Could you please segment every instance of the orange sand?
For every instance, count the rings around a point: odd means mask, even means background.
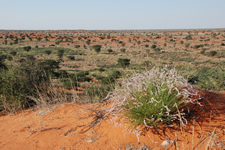
[[[108,122],[106,118],[102,119],[101,124],[97,124],[91,128],[91,124],[92,124],[96,115],[97,110],[104,108],[103,104],[84,104],[68,103],[41,110],[33,110],[31,109],[0,117],[0,149],[3,150],[19,149],[30,150],[36,149],[49,150],[53,149],[64,150],[76,149],[83,150],[89,149],[92,150],[102,150],[125,149],[134,146],[132,147],[140,148],[144,143],[151,148],[158,150],[167,148],[174,149],[206,149],[207,145],[213,149],[225,149],[224,145],[225,135],[225,92],[209,92],[203,91],[201,92],[205,97],[204,102],[204,107],[198,107],[193,114],[197,118],[193,127],[193,121],[189,121],[188,125],[182,128],[181,127],[152,130],[147,131],[145,135],[141,135],[139,145],[137,138],[134,134],[128,134],[124,127],[116,127]],[[161,143],[167,139],[174,140],[173,144],[165,146],[160,146]],[[98,105],[102,106],[95,109]]]

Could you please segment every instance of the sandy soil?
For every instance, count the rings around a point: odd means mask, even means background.
[[[195,122],[190,120],[188,125],[184,127],[164,128],[156,130],[149,130],[143,135],[139,136],[140,140],[140,144],[135,134],[129,134],[125,127],[117,127],[113,124],[110,124],[108,118],[99,119],[104,112],[103,109],[111,105],[99,104],[84,104],[70,103],[52,106],[44,109],[31,109],[0,117],[0,150],[23,149],[30,150],[37,149],[48,150],[52,149],[57,150],[82,149],[100,150],[125,149],[140,148],[146,145],[151,148],[156,149],[163,149],[167,148],[174,149],[204,149],[208,146],[214,149],[225,149],[225,135],[225,92],[212,92],[200,91],[205,98],[202,102],[205,106],[196,108],[192,115],[195,119]],[[162,146],[163,143],[168,145]],[[170,141],[171,144],[167,143]]]

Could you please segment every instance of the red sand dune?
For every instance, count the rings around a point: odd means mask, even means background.
[[[26,110],[13,114],[0,117],[0,150],[11,150],[19,149],[30,150],[37,149],[48,150],[53,149],[64,150],[75,149],[84,150],[88,149],[93,150],[98,150],[127,149],[134,147],[139,148],[145,144],[149,147],[157,150],[166,148],[175,149],[204,149],[208,146],[214,149],[225,149],[225,135],[225,92],[211,92],[201,91],[202,95],[205,97],[203,103],[205,107],[197,107],[193,113],[197,122],[189,121],[189,124],[182,128],[181,127],[152,130],[147,131],[145,135],[140,135],[140,143],[138,143],[137,137],[133,134],[128,134],[124,127],[116,127],[108,122],[106,117],[101,122],[95,121],[97,113],[99,117],[101,117],[101,113],[100,109],[107,107],[102,104],[84,104],[68,103],[41,110]],[[163,146],[159,145],[169,139],[172,140],[170,144]]]

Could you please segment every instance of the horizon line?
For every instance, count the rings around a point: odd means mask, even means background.
[[[157,31],[162,30],[207,30],[214,29],[212,30],[219,29],[225,29],[225,27],[223,28],[186,28],[170,29],[172,28],[168,29],[0,29],[0,31],[144,31],[159,30]]]

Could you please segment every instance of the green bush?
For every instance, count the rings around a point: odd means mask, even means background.
[[[30,107],[36,104],[37,103],[30,98],[31,97],[38,97],[38,89],[41,88],[47,90],[48,86],[50,82],[50,74],[49,67],[43,67],[40,62],[35,62],[33,63],[21,63],[20,65],[16,66],[12,66],[7,69],[9,70],[0,71],[0,103],[0,111],[4,110],[9,111],[16,111],[16,110]],[[2,68],[6,68],[2,64]],[[41,86],[44,84],[46,86]],[[55,69],[53,68],[51,67],[51,69]]]
[[[117,62],[118,62],[118,65],[122,66],[124,68],[128,67],[130,64],[130,59],[127,59],[119,58]]]
[[[184,116],[189,115],[185,111],[181,111],[181,109],[187,110],[188,104],[199,104],[198,100],[199,96],[198,92],[190,85],[187,82],[183,77],[179,75],[175,69],[169,70],[166,66],[161,69],[155,68],[145,72],[136,74],[132,77],[122,82],[121,83],[121,87],[114,90],[111,99],[114,100],[114,105],[109,109],[109,113],[113,116],[112,120],[116,120],[117,117],[122,114],[124,119],[132,124],[134,129],[141,129],[144,127],[155,127],[159,125],[170,124],[175,121],[187,121]],[[197,96],[197,99],[192,99],[191,96]],[[177,111],[179,108],[180,112]]]
[[[75,60],[75,57],[70,55],[71,56],[67,56],[67,58],[71,60]]]
[[[44,52],[48,55],[49,55],[53,52],[51,50],[47,50]]]
[[[112,53],[114,51],[111,49],[106,50],[110,53]]]
[[[101,47],[103,46],[100,45],[93,45],[93,49],[98,53],[101,51]]]
[[[31,46],[27,46],[23,47],[24,50],[28,52],[31,50]]]
[[[215,51],[210,51],[209,54],[209,56],[214,56],[218,53]]]
[[[153,49],[154,49],[158,46],[154,44],[150,47]]]
[[[11,55],[16,56],[17,52],[15,51],[10,52]]]
[[[64,54],[64,50],[58,50],[57,56],[58,54],[59,59],[62,59]]]

